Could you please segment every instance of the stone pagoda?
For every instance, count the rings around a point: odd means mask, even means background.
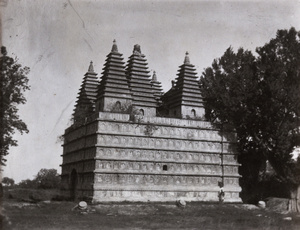
[[[167,115],[171,117],[186,118],[203,118],[204,114],[204,109],[200,90],[199,81],[196,75],[197,74],[194,65],[190,64],[190,60],[187,51],[184,62],[179,68],[176,80],[172,82],[172,88],[164,95],[162,99],[164,103],[164,111]]]
[[[162,85],[161,87],[161,82],[160,82],[157,80],[156,71],[154,71],[152,77],[151,84],[154,96],[158,103],[158,104],[160,108],[162,104],[161,98],[163,94]]]
[[[83,82],[81,86],[80,91],[78,94],[73,116],[75,122],[90,116],[91,115],[95,112],[95,103],[97,96],[97,89],[99,84],[98,80],[97,75],[94,71],[93,64],[91,61],[89,66],[88,71],[84,76]]]
[[[141,53],[141,48],[139,45],[135,45],[133,50],[133,54],[129,58],[128,63],[126,69],[127,76],[132,94],[132,105],[134,110],[138,113],[144,116],[156,116],[157,101],[156,101],[153,89],[152,88],[151,77],[149,74],[147,61],[144,54]]]
[[[106,62],[103,69],[102,76],[99,86],[98,90],[98,94],[96,102],[97,108],[96,106],[96,111],[109,112],[124,112],[129,109],[132,104],[132,93],[129,87],[128,80],[125,73],[125,63],[123,60],[122,54],[118,52],[118,48],[115,39],[113,44],[111,52],[107,56]]]
[[[241,202],[238,169],[239,165],[236,160],[235,139],[235,134],[230,131],[218,128],[203,119],[204,111],[201,94],[195,67],[191,64],[187,53],[172,87],[167,93],[163,94],[155,72],[151,76],[148,70],[146,57],[142,53],[139,45],[135,45],[125,68],[122,55],[118,50],[115,40],[111,50],[107,57],[99,82],[95,79],[96,75],[91,65],[85,78],[89,77],[88,81],[84,80],[75,109],[74,116],[82,119],[75,119],[73,125],[66,129],[64,136],[62,172],[62,190],[65,195],[74,199],[81,198],[92,202],[151,201],[175,201],[181,199],[188,201],[218,201],[224,198],[224,202]],[[93,85],[88,98],[83,91]],[[90,108],[81,110],[78,108]],[[86,115],[83,120],[82,114]]]

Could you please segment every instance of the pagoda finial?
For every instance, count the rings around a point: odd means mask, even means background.
[[[187,52],[186,51],[186,55],[184,60],[184,64],[190,64],[190,60],[188,55],[190,54]]]
[[[133,54],[136,54],[141,55],[141,49],[140,45],[136,44],[135,46],[134,44]]]
[[[116,52],[117,54],[118,51],[118,49],[115,38],[113,41],[113,44],[111,52]]]
[[[156,71],[153,71],[152,82],[157,82],[157,80]]]
[[[89,72],[95,73],[94,72],[93,62],[91,61],[88,69],[88,73]]]

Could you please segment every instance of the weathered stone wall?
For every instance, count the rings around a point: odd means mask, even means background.
[[[182,106],[182,112],[181,110],[182,116],[182,117],[187,118],[189,117],[194,118],[203,118],[205,114],[205,110],[204,107],[190,106]],[[194,112],[191,111],[193,110]]]
[[[232,202],[240,202],[239,194],[240,190],[238,170],[239,166],[236,161],[232,133],[223,133],[223,137],[209,122],[155,117],[143,117],[138,123],[129,121],[129,114],[98,113],[98,119],[84,126],[66,130],[62,170],[62,178],[67,178],[74,168],[78,174],[78,195],[88,197],[95,202],[108,201],[173,201],[181,198],[190,201],[218,201],[218,195],[220,190],[219,183],[224,182],[225,201]],[[65,190],[70,189],[65,180]]]

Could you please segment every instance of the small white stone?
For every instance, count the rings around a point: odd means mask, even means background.
[[[186,206],[186,202],[183,200],[178,200],[177,202],[179,207],[185,207]]]
[[[292,217],[286,217],[282,219],[285,220],[291,221],[292,219]]]
[[[258,207],[263,208],[263,210],[266,206],[266,203],[263,201],[259,201],[258,203]]]
[[[80,203],[79,201],[78,207],[80,210],[84,210],[87,209],[87,203],[85,201],[81,201]]]

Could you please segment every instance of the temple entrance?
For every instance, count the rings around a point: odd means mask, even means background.
[[[71,200],[75,201],[77,198],[77,191],[78,177],[77,173],[75,169],[73,169],[71,173],[70,184],[70,196]]]

